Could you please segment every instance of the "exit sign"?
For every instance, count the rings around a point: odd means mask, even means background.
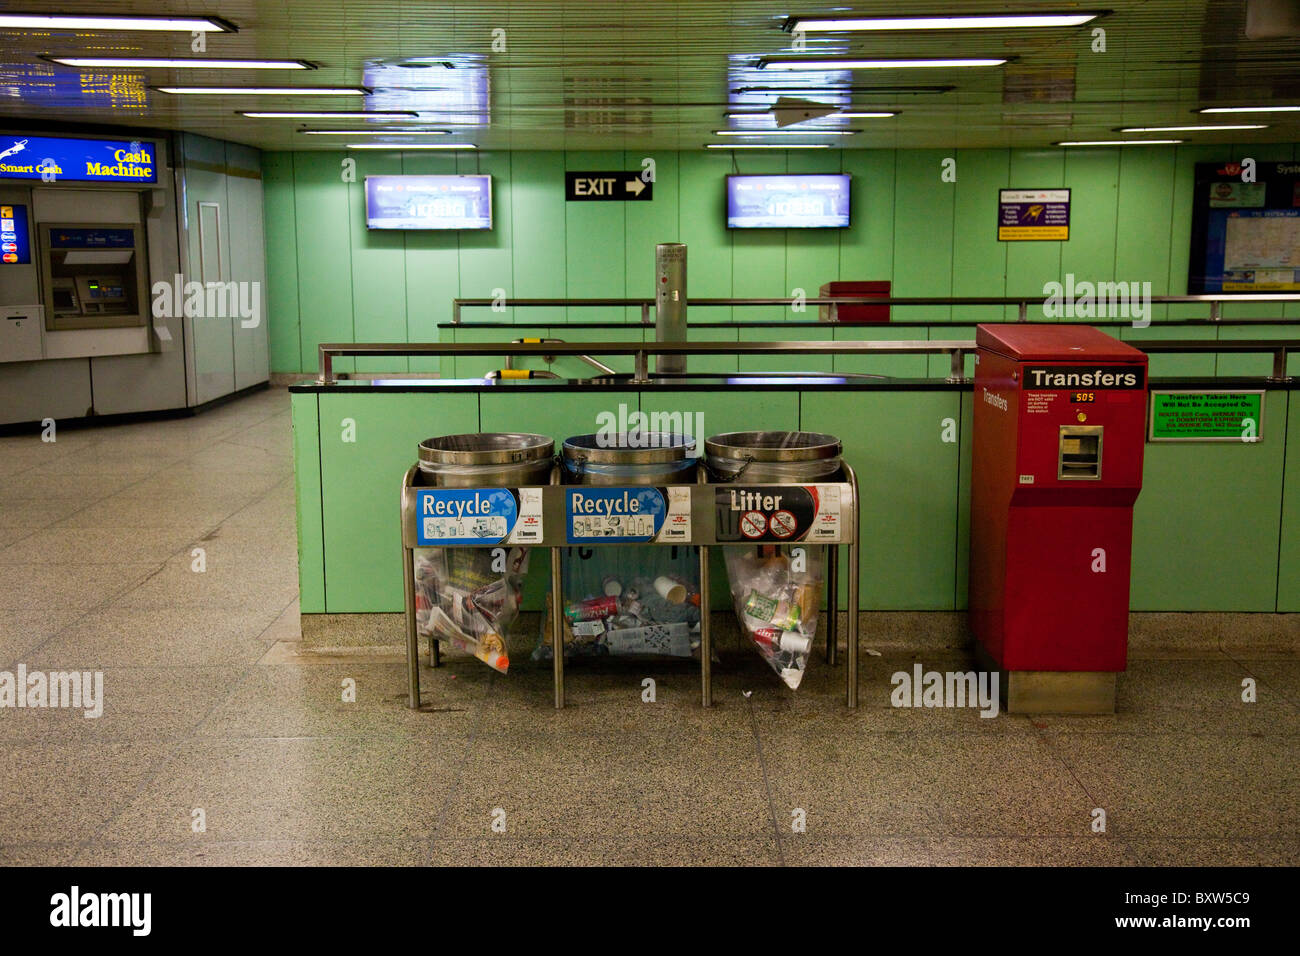
[[[607,202],[650,201],[653,197],[653,183],[642,180],[640,171],[624,172],[565,172],[565,185],[566,201],[603,201]]]

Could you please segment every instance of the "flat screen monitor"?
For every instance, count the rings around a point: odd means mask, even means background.
[[[727,224],[729,228],[844,228],[850,225],[850,174],[784,174],[780,175],[731,175],[727,177]]]
[[[492,226],[491,175],[394,175],[390,176],[369,176],[365,179],[367,228],[372,229],[423,230],[490,230]]]

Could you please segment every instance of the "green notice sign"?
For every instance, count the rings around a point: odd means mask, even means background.
[[[1262,437],[1263,391],[1152,391],[1149,436],[1150,441],[1235,441],[1258,442]]]

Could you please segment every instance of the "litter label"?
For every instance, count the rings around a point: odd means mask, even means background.
[[[540,543],[543,537],[542,488],[524,488],[438,489],[417,489],[417,546],[506,544],[527,545]]]
[[[715,490],[716,533],[718,542],[784,542],[803,541],[837,543],[842,541],[841,486],[833,484],[803,486],[727,486]]]

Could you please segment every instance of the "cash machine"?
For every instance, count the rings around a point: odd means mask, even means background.
[[[1000,672],[1007,711],[1113,712],[1117,674],[1126,668],[1133,510],[1142,483],[1147,377],[1146,354],[1087,325],[980,325],[978,329],[973,421],[969,617],[983,661]]]

